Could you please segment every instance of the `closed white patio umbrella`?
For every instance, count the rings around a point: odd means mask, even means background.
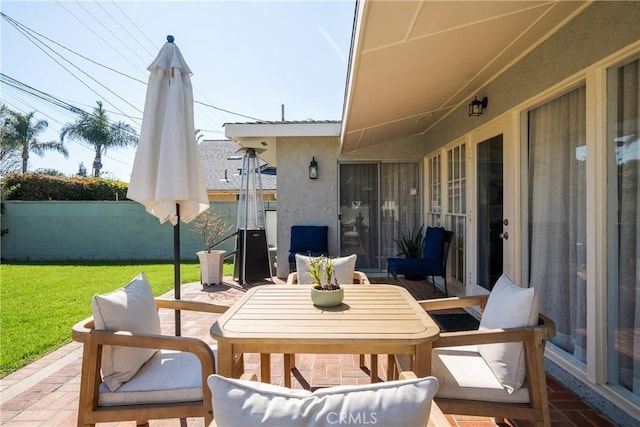
[[[179,49],[173,42],[173,36],[168,36],[167,41],[149,67],[150,75],[147,89],[139,143],[136,153],[127,197],[145,206],[146,211],[158,218],[161,224],[169,220],[174,225],[174,290],[176,299],[180,299],[180,221],[188,223],[210,207],[203,176],[200,158],[195,136],[193,106],[193,92],[190,78],[192,74]],[[180,335],[180,313],[176,310],[176,335]]]

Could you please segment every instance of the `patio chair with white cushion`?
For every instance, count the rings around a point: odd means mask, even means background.
[[[83,353],[77,426],[92,426],[96,423],[132,420],[144,425],[149,419],[203,417],[207,425],[212,420],[211,395],[206,383],[207,377],[215,373],[215,356],[216,348],[196,338],[161,335],[158,308],[200,311],[208,313],[224,313],[229,307],[200,302],[154,298],[144,274],[140,274],[125,287],[105,295],[95,295],[93,301],[93,316],[79,322],[73,327],[72,336],[74,340],[83,343]],[[240,375],[244,368],[242,355],[238,354],[234,359],[234,375]]]
[[[525,419],[537,426],[550,426],[550,417],[544,363],[544,351],[546,340],[555,336],[555,323],[539,312],[536,292],[531,288],[519,288],[504,275],[497,282],[489,296],[457,297],[420,301],[420,305],[427,311],[478,306],[483,310],[479,329],[459,332],[441,332],[439,338],[433,344],[431,373],[439,379],[440,385],[435,401],[445,413],[503,418]],[[396,372],[413,368],[413,361],[403,355],[395,355]]]

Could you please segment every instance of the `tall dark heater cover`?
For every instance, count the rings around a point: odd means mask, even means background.
[[[251,281],[258,281],[266,278],[271,280],[272,274],[265,228],[266,219],[259,162],[254,148],[243,148],[244,155],[241,175],[242,179],[239,197],[237,223],[238,228],[234,270],[234,277],[241,285]]]

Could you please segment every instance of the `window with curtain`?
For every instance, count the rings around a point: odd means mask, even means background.
[[[628,64],[608,70],[608,178],[608,240],[609,244],[608,313],[608,351],[609,381],[640,397],[640,195],[640,59],[636,59]]]
[[[442,203],[441,186],[441,154],[428,159],[429,173],[429,197],[427,217],[427,225],[434,226],[440,226],[441,224]]]
[[[462,144],[447,150],[447,188],[448,196],[446,214],[445,227],[454,232],[454,236],[450,249],[448,269],[449,276],[454,278],[461,283],[464,283],[465,267],[465,233],[466,211],[466,190],[467,186],[466,173],[466,145]]]
[[[540,310],[556,321],[557,335],[550,341],[580,362],[586,362],[587,325],[586,318],[586,194],[585,87],[581,86],[530,111],[528,123],[529,224],[530,284],[539,295]]]

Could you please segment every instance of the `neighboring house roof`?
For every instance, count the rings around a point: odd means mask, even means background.
[[[204,140],[198,144],[201,156],[203,172],[206,187],[208,191],[239,192],[241,184],[241,177],[239,173],[243,166],[243,153],[237,151],[242,148],[237,144],[230,140]],[[269,171],[261,174],[261,179],[263,191],[276,191],[276,175],[272,173],[272,168]],[[260,162],[261,168],[264,166],[264,162]]]

